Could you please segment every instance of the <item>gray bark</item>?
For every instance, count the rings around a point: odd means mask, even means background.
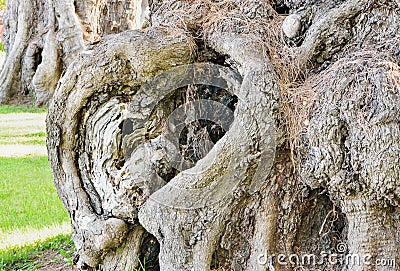
[[[221,2],[187,1],[152,1],[150,28],[107,36],[99,43],[84,50],[74,59],[59,83],[49,110],[47,125],[49,157],[59,195],[70,215],[77,252],[74,262],[80,269],[107,270],[133,270],[145,261],[147,270],[318,270],[400,270],[398,265],[377,265],[377,260],[394,260],[399,253],[399,172],[400,146],[398,70],[398,21],[400,16],[397,2],[385,1],[275,1],[232,1]],[[325,253],[344,259],[357,255],[363,259],[371,254],[370,262],[320,261]],[[318,263],[290,262],[295,256],[316,255]],[[285,19],[276,12],[283,9],[293,14]],[[278,254],[284,254],[286,264],[277,262]],[[221,134],[215,132],[218,125],[226,130]]]
[[[137,1],[133,0],[121,1],[109,1],[105,0],[99,1],[45,0],[17,1],[7,1],[5,24],[5,31],[3,39],[7,54],[0,76],[0,102],[9,102],[15,100],[29,100],[39,105],[48,103],[53,94],[61,75],[77,55],[89,44],[100,41],[102,36],[127,30],[141,28],[148,19],[146,12],[148,8],[147,1]]]

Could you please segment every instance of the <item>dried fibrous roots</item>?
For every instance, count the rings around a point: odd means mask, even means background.
[[[372,255],[372,262],[384,258],[395,258],[399,253],[398,235],[399,223],[395,218],[399,213],[399,170],[397,166],[400,155],[398,146],[400,130],[398,124],[400,117],[397,104],[400,100],[398,78],[399,78],[398,53],[399,40],[394,33],[399,30],[397,25],[389,23],[377,28],[373,22],[385,18],[390,22],[399,19],[398,10],[387,7],[396,4],[388,2],[386,7],[383,3],[367,1],[364,9],[353,8],[351,20],[354,27],[349,29],[354,33],[348,37],[348,42],[341,46],[342,50],[334,55],[332,64],[318,74],[318,80],[314,80],[312,87],[318,96],[310,116],[309,126],[302,145],[305,156],[300,168],[303,181],[312,187],[322,187],[328,190],[331,198],[345,214],[348,222],[348,255]],[[394,266],[378,266],[370,267],[354,264],[350,270],[392,270]],[[378,35],[371,35],[371,28],[376,29]],[[363,10],[370,10],[366,15]]]
[[[347,221],[347,255],[371,256],[371,262],[376,262],[383,258],[394,259],[399,253],[398,235],[399,223],[395,218],[399,213],[398,202],[399,194],[399,170],[395,165],[399,163],[398,139],[400,131],[398,125],[399,118],[397,106],[400,98],[398,80],[398,49],[399,41],[395,34],[399,27],[390,23],[376,27],[373,22],[379,20],[395,21],[400,17],[397,10],[388,7],[396,4],[388,2],[386,6],[378,1],[365,1],[362,8],[343,4],[337,18],[346,16],[349,24],[341,25],[348,30],[341,33],[348,33],[329,45],[334,45],[330,50],[317,51],[307,56],[322,63],[328,57],[332,64],[321,67],[316,76],[307,78],[306,82],[316,98],[310,115],[307,129],[299,143],[304,156],[299,165],[303,181],[311,187],[327,189],[332,200],[345,214]],[[355,263],[347,263],[350,270],[392,270],[398,268],[391,266],[367,266]],[[338,31],[341,29],[330,26],[329,31]],[[377,35],[371,35],[371,29],[375,29]]]
[[[311,19],[293,34],[304,36],[292,41],[281,32],[282,19],[267,1],[152,1],[152,27],[139,31],[130,31],[110,37],[80,55],[61,80],[47,119],[49,156],[59,194],[72,220],[74,241],[77,247],[75,262],[80,269],[117,270],[137,267],[145,260],[150,270],[245,270],[286,269],[271,262],[260,264],[260,257],[283,253],[334,251],[337,241],[348,242],[350,253],[396,256],[399,252],[398,244],[392,238],[378,239],[382,234],[396,235],[398,227],[392,213],[398,214],[398,165],[399,153],[398,68],[396,61],[371,49],[367,29],[356,30],[355,22],[370,21],[362,17],[366,10],[379,17],[383,12],[379,3],[346,1],[333,2],[330,9],[322,4],[299,11],[301,20],[312,14]],[[388,51],[396,59],[396,45]],[[325,269],[340,270],[346,263]],[[361,40],[366,46],[354,46],[355,40]],[[330,218],[331,229],[322,235]],[[340,22],[346,15],[350,22],[344,25]],[[396,33],[388,26],[382,33]],[[306,226],[322,229],[316,233]],[[317,13],[329,10],[328,17]],[[352,270],[359,270],[360,266],[348,266]],[[352,37],[348,31],[356,31]]]
[[[398,65],[385,55],[375,51],[367,51],[353,54],[346,58],[342,58],[320,76],[324,78],[318,86],[320,95],[313,114],[308,132],[309,148],[307,161],[303,169],[304,180],[312,187],[326,187],[334,200],[346,214],[349,222],[349,248],[351,253],[368,253],[377,257],[395,257],[399,252],[400,247],[394,238],[382,239],[378,233],[382,234],[381,223],[386,225],[385,231],[395,235],[399,225],[393,221],[387,222],[391,217],[390,213],[398,213],[399,201],[399,171],[398,166],[400,155],[399,149],[400,130],[398,125],[399,115],[398,104],[400,100],[398,80],[400,75]]]

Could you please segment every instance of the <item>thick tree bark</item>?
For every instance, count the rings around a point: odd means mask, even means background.
[[[400,270],[392,261],[400,254],[399,190],[400,131],[398,47],[399,7],[395,1],[273,1],[182,1],[152,1],[150,27],[144,30],[128,31],[103,38],[102,42],[84,49],[73,61],[61,79],[49,110],[47,125],[49,157],[59,195],[70,215],[77,252],[74,262],[80,269],[107,270],[133,269],[146,262],[146,270],[392,270]],[[283,18],[278,12],[291,12]]]
[[[148,2],[135,0],[113,1],[103,0],[99,1],[65,0],[37,0],[23,1],[18,0],[14,1],[7,1],[7,6],[5,22],[4,45],[7,51],[6,59],[0,74],[0,102],[6,102],[11,100],[28,98],[40,105],[48,103],[53,94],[60,76],[76,56],[89,44],[100,41],[102,36],[109,34],[121,32],[130,29],[137,29],[143,27],[148,19]]]

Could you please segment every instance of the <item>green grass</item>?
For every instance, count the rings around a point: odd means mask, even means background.
[[[51,171],[46,157],[28,157],[24,158],[0,158],[0,231],[5,232],[27,227],[39,228],[57,223],[61,223],[68,220],[68,216],[57,196],[53,183]]]
[[[0,105],[0,114],[22,113],[45,113],[47,112],[47,108],[44,107],[40,108],[36,107],[20,106],[2,105]]]
[[[70,221],[57,195],[49,165],[46,157],[34,156],[36,157],[10,158],[0,157],[0,271],[23,270],[35,270],[39,265],[44,264],[43,259],[51,263],[68,261],[73,252],[73,246],[69,235],[60,235],[46,240],[46,236],[53,236],[66,231],[64,227],[69,225],[61,223]],[[14,106],[0,105],[0,145],[16,144],[23,147],[27,145],[45,145],[45,129],[44,120],[47,109],[43,108],[35,108],[24,106]],[[39,114],[18,114],[20,113],[41,113]],[[33,244],[28,243],[40,239]]]
[[[146,271],[146,262],[144,258],[143,264],[139,259],[139,268],[134,271]]]
[[[18,144],[21,145],[45,145],[46,140],[46,136],[45,132],[37,132],[39,133],[34,133],[22,135],[14,136],[1,136],[0,134],[0,145]]]
[[[42,251],[48,250],[52,250],[57,252],[62,257],[64,261],[71,262],[70,258],[73,254],[74,250],[75,249],[70,235],[58,235],[58,236],[50,238],[41,243],[37,243],[20,247],[15,247],[4,250],[0,250],[0,271],[23,270],[33,270],[39,266],[38,262],[36,258]],[[57,259],[54,259],[55,262]]]
[[[9,114],[5,113],[0,115],[0,145],[16,144],[25,145],[45,145],[45,113],[37,113],[33,114],[29,113],[25,113]],[[4,110],[4,106],[0,106],[3,110],[2,112],[13,112],[17,109],[13,108],[12,110]]]

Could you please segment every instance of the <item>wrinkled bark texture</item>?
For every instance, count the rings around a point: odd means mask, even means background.
[[[130,29],[138,29],[148,22],[148,4],[147,0],[125,0],[121,1],[107,0],[94,1],[70,0],[35,0],[29,1],[15,0],[7,1],[6,12],[6,17],[4,21],[5,31],[3,37],[3,43],[7,53],[3,67],[0,74],[0,102],[7,102],[18,99],[32,101],[39,105],[48,103],[53,94],[61,75],[76,56],[88,45],[100,41],[102,36],[109,34],[118,33]]]
[[[400,166],[400,122],[399,54],[400,8],[397,1],[302,1],[298,0],[272,1],[181,1],[151,1],[149,27],[108,36],[71,59],[72,63],[61,78],[49,110],[47,129],[49,157],[59,195],[70,215],[77,252],[73,262],[80,269],[103,270],[134,270],[146,261],[146,270],[249,270],[400,270],[394,262],[400,253]],[[102,33],[95,28],[85,33],[89,40]],[[90,16],[80,16],[82,22],[94,26]],[[71,49],[76,48],[65,41],[63,45]]]

